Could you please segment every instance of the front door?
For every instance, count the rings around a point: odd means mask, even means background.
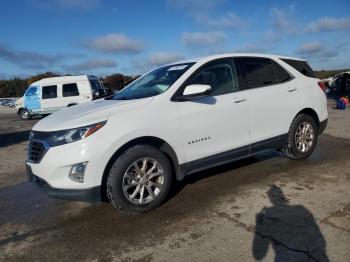
[[[24,96],[24,106],[30,113],[34,113],[39,111],[41,107],[41,97],[40,86],[30,86],[26,92]]]
[[[227,156],[227,160],[233,156],[232,153],[236,152],[240,155],[245,156],[249,154],[250,148],[249,121],[247,102],[244,96],[244,92],[239,92],[238,80],[235,66],[232,59],[219,59],[205,65],[192,75],[185,85],[196,84],[205,84],[211,86],[212,90],[209,96],[195,98],[189,101],[177,102],[178,109],[179,109],[182,127],[183,141],[186,152],[187,162],[203,161],[206,166],[214,165],[216,164],[209,161],[215,161],[215,157],[219,157],[216,160],[222,162]]]

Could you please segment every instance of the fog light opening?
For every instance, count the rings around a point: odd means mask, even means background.
[[[82,162],[84,163],[80,163],[73,165],[71,169],[69,174],[69,178],[73,181],[80,183],[83,183],[84,181],[84,176],[85,172],[88,162]]]

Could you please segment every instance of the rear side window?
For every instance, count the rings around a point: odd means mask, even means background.
[[[43,86],[42,89],[42,99],[48,99],[57,98],[57,85],[51,85],[49,86]]]
[[[94,80],[90,80],[90,83],[93,90],[97,90],[102,89],[102,88],[99,81]]]
[[[283,83],[288,81],[291,80],[292,77],[291,76],[284,68],[274,61],[271,60],[272,64],[273,62],[275,73],[277,78],[277,82],[279,83]]]
[[[63,97],[78,96],[79,96],[79,93],[78,88],[76,83],[73,83],[69,84],[63,84],[62,87],[62,93]]]
[[[309,77],[316,78],[315,74],[311,67],[310,67],[306,61],[302,61],[290,59],[280,59],[291,66],[298,71],[304,75]]]
[[[240,64],[243,71],[244,77],[245,75],[246,88],[254,88],[267,86],[282,83],[287,81],[291,79],[291,76],[279,65],[275,62],[270,59],[266,58],[254,57],[241,57],[237,59]]]

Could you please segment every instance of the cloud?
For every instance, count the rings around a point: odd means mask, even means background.
[[[41,69],[49,67],[53,67],[63,60],[67,55],[52,55],[36,52],[16,50],[0,44],[0,59],[3,59],[9,62],[27,69]]]
[[[135,54],[140,53],[144,49],[144,45],[141,41],[129,38],[129,37],[123,34],[108,34],[103,36],[97,37],[87,41],[86,43],[83,43],[84,46],[93,51],[101,53],[114,53]]]
[[[289,14],[288,15],[289,9],[288,12],[278,8],[274,8],[270,11],[270,15],[272,19],[273,23],[273,25],[277,31],[290,33],[294,34],[297,33],[297,28],[293,20]],[[293,9],[294,11],[294,6]]]
[[[224,15],[222,15],[215,17],[208,16],[202,14],[195,16],[196,21],[199,23],[209,27],[223,28],[227,28],[236,29],[245,26],[246,24],[241,17],[238,16],[232,12],[228,12]]]
[[[203,25],[207,27],[220,28],[225,28],[236,29],[246,24],[240,16],[231,11],[225,13],[221,13],[213,15],[208,14],[218,13],[217,11],[218,7],[228,1],[226,0],[205,0],[207,1],[199,0],[167,0],[168,4],[170,7],[182,10],[191,16],[197,24]]]
[[[181,60],[185,58],[181,55],[176,53],[168,52],[156,52],[158,53],[154,53],[149,56],[148,61],[151,66],[158,66],[174,62],[175,61]]]
[[[262,44],[249,43],[235,49],[234,52],[252,53],[266,53],[268,49],[268,47],[266,45]]]
[[[309,24],[306,31],[309,32],[332,31],[339,30],[349,30],[350,28],[350,17],[335,18],[331,17],[323,17],[318,20],[313,22]]]
[[[137,60],[133,60],[132,63],[138,72],[139,71],[143,72],[152,68],[167,64],[184,59],[184,56],[181,55],[177,53],[171,52],[157,52],[151,54],[143,61]]]
[[[204,0],[206,1],[200,0],[167,0],[168,5],[174,8],[178,8],[184,10],[185,10],[191,13],[201,13],[201,12],[210,10],[226,2],[226,0]]]
[[[182,42],[183,42],[185,46],[192,48],[203,47],[207,47],[224,43],[227,39],[227,36],[222,32],[213,31],[211,32],[184,32],[182,35]]]
[[[69,71],[75,71],[79,72],[84,71],[89,71],[93,70],[110,68],[114,68],[118,65],[117,64],[115,61],[107,59],[90,59],[92,60],[87,60],[80,63],[66,66],[63,68]]]
[[[101,0],[27,0],[28,5],[35,5],[35,6],[47,9],[57,9],[55,8],[70,10],[80,10],[84,11],[91,10],[98,8],[101,4]]]
[[[318,42],[310,42],[300,45],[299,47],[296,51],[297,54],[303,57],[310,59],[318,60],[322,60],[330,58],[337,56],[338,52],[338,50],[322,44]]]

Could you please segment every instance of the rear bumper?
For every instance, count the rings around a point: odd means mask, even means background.
[[[53,198],[71,200],[86,202],[93,203],[97,203],[101,202],[101,190],[100,186],[84,189],[64,189],[54,188],[49,185],[44,179],[40,178],[34,174],[33,174],[32,170],[30,166],[26,164],[26,169],[29,181],[37,185],[39,188],[41,190],[51,197]]]
[[[326,128],[328,123],[328,119],[323,120],[325,121],[320,122],[319,129],[319,135],[323,133]]]

